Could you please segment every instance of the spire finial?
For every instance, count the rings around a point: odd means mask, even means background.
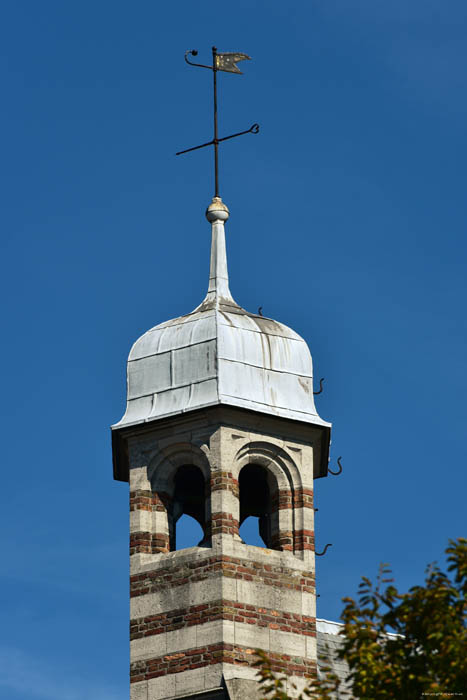
[[[206,218],[211,223],[212,229],[212,235],[209,282],[207,300],[223,300],[235,304],[230,292],[229,286],[227,262],[224,223],[229,217],[229,211],[227,207],[219,196],[215,196],[206,211]]]

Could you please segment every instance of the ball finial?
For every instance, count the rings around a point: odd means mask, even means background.
[[[226,205],[222,201],[220,197],[215,196],[212,200],[206,211],[206,217],[209,222],[220,221],[226,221],[229,217],[229,211]]]

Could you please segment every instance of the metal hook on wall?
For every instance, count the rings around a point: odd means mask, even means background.
[[[333,475],[338,475],[342,473],[342,470],[341,457],[338,457],[337,462],[339,469],[338,471],[332,471],[328,466],[328,471]]]
[[[320,378],[320,387],[318,391],[314,392],[313,391],[313,395],[319,395],[323,390],[323,386],[324,378]]]
[[[327,549],[333,545],[329,543],[325,545],[324,550],[320,553],[316,551],[315,550],[315,555],[318,556],[322,556],[325,554],[326,554]]]

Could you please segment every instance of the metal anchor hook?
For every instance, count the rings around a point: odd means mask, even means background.
[[[315,555],[317,556],[321,556],[325,555],[328,548],[332,546],[333,545],[329,543],[325,545],[324,550],[320,553],[316,551],[315,550]]]
[[[313,391],[313,395],[317,395],[321,394],[323,390],[323,386],[324,378],[321,378],[320,381],[320,387],[318,391],[314,392]]]
[[[337,462],[339,469],[338,471],[332,471],[328,466],[328,471],[333,475],[338,475],[342,473],[342,470],[341,457],[338,457]]]

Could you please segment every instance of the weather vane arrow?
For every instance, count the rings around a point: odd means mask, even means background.
[[[222,138],[218,138],[217,103],[217,72],[219,71],[242,74],[237,65],[238,62],[244,60],[251,60],[247,54],[235,52],[218,53],[216,47],[212,47],[213,65],[208,65],[200,64],[189,60],[188,55],[197,57],[197,50],[190,50],[185,53],[185,61],[190,65],[208,69],[213,71],[213,95],[214,117],[214,136],[212,140],[194,147],[177,152],[176,155],[179,155],[213,145],[214,149],[215,181],[215,196],[219,197],[218,158],[218,145],[222,142],[245,134],[252,133],[257,134],[259,131],[259,124],[255,123],[248,129]]]

